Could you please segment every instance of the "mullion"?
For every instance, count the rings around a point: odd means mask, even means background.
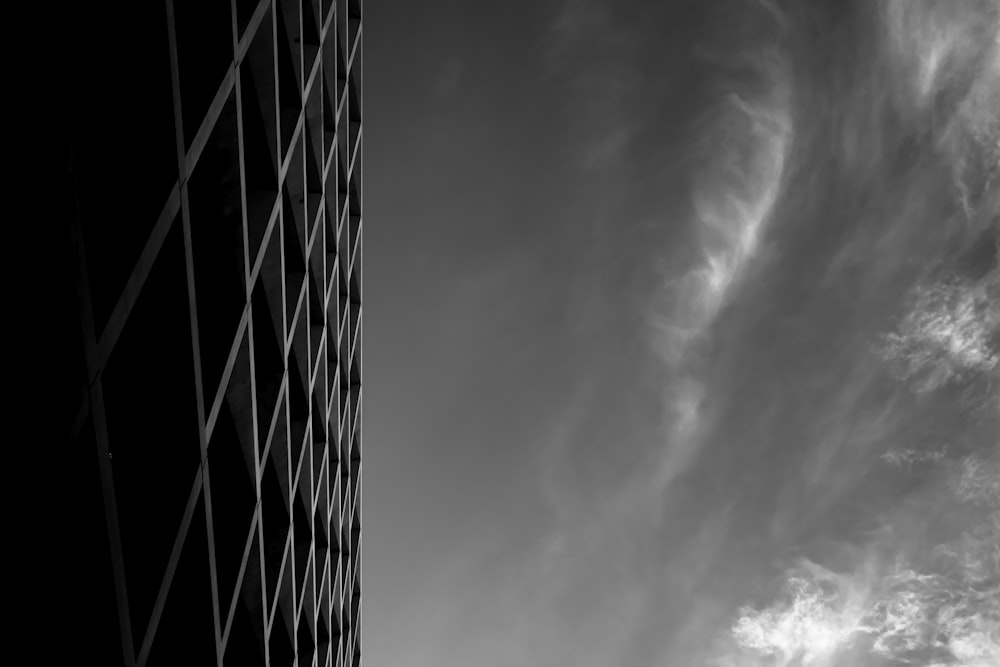
[[[186,155],[183,122],[183,102],[181,91],[176,22],[173,0],[166,0],[168,37],[171,52],[170,57],[179,182],[180,186],[180,208],[184,247],[185,272],[187,285],[199,444],[201,455],[199,474],[203,487],[214,630],[217,659],[221,660],[221,624],[215,556],[210,477],[207,465],[207,446],[206,425],[196,290],[192,241],[191,216],[188,192],[188,180],[231,91],[233,66],[229,67],[230,73],[223,81]],[[185,513],[186,522],[182,522],[183,537],[179,534],[164,583],[167,590],[158,598],[139,660],[140,666],[144,664],[155,636],[155,630],[162,608],[161,600],[165,601],[173,575],[171,565],[176,566],[190,521],[190,504]]]
[[[279,2],[263,0],[238,13],[236,0],[230,0],[229,30],[233,57],[202,118],[189,118],[185,138],[182,88],[194,74],[179,68],[178,50],[188,46],[179,43],[175,0],[165,0],[177,171],[177,178],[101,332],[95,330],[90,307],[85,248],[80,237],[77,249],[88,386],[84,390],[72,429],[77,434],[92,418],[100,466],[107,529],[114,575],[123,653],[127,666],[144,665],[156,645],[156,637],[167,601],[180,597],[176,574],[179,562],[187,563],[189,543],[198,568],[202,567],[205,552],[187,540],[195,512],[204,511],[211,598],[217,660],[221,661],[243,587],[257,585],[265,599],[269,593],[265,567],[262,483],[263,465],[271,465],[267,450],[275,445],[293,450],[289,382],[298,381],[299,368],[291,368],[292,342],[298,329],[305,326],[306,352],[306,406],[308,410],[302,448],[297,457],[287,457],[284,474],[288,478],[289,512],[293,516],[299,488],[308,473],[309,525],[298,528],[309,533],[309,542],[296,543],[294,519],[286,536],[270,608],[258,609],[267,643],[282,596],[291,595],[296,605],[292,620],[294,644],[303,622],[311,623],[313,652],[334,661],[333,642],[337,644],[336,655],[348,660],[359,654],[359,602],[352,604],[360,567],[355,553],[343,568],[334,546],[349,550],[356,537],[348,533],[360,500],[359,469],[354,470],[339,450],[350,454],[356,450],[355,428],[360,422],[360,396],[340,376],[351,372],[360,339],[360,309],[340,311],[337,283],[360,269],[355,256],[360,255],[360,217],[355,224],[350,218],[355,201],[360,202],[360,173],[353,175],[361,150],[361,130],[351,131],[351,118],[360,114],[360,103],[351,96],[360,94],[360,63],[361,25],[358,2],[296,0],[298,24],[288,27],[300,37],[287,45],[277,38]],[[147,625],[139,647],[133,632],[123,558],[122,533],[115,494],[102,373],[131,317],[175,221],[180,221],[191,349],[190,358],[183,354],[193,371],[190,381],[194,389],[200,465],[177,482],[192,485]],[[188,180],[197,167],[231,98],[235,100],[237,159],[244,288],[242,312],[217,385],[208,388],[202,367],[203,343],[199,330],[198,302],[209,297],[203,288],[199,296],[195,273],[193,228],[199,223],[192,219],[192,201]],[[220,600],[212,494],[212,470],[207,453],[237,364],[249,364],[249,383],[256,503],[231,598]],[[299,100],[290,137],[283,138],[281,98],[275,95],[274,136],[278,190],[255,258],[249,216],[247,172],[245,87],[240,66],[270,12],[272,71],[278,85],[291,85],[287,75],[279,82],[278,49],[286,48],[298,50],[296,84]],[[277,311],[266,310],[267,316],[279,320],[275,329],[281,333],[283,371],[274,405],[262,405],[257,386],[257,354],[253,313],[256,281],[261,277],[267,243],[274,243],[280,257],[277,284],[281,304]],[[300,286],[286,285],[285,244],[294,240],[286,237],[281,218],[289,214],[280,195],[297,148],[302,141],[302,160],[319,159],[320,177],[303,174],[303,187],[319,206],[307,207],[305,257],[307,274]],[[317,84],[321,108],[327,108],[330,96],[335,100],[332,117],[321,111],[318,137],[314,126],[306,131],[306,107]],[[328,653],[321,653],[319,614],[338,617],[339,633],[331,639]],[[345,198],[341,199],[336,172],[330,175],[330,168],[354,177]],[[326,237],[342,234],[356,238],[327,253]],[[208,342],[212,358],[222,364],[225,341]],[[323,522],[329,543],[321,559],[318,550],[319,521]],[[325,66],[324,54],[333,48],[341,62],[337,70]],[[303,549],[309,549],[305,567],[310,571],[300,586],[298,569]],[[310,618],[301,617],[305,595],[311,590]],[[331,494],[346,485],[343,501],[338,498],[334,511]],[[259,572],[250,568],[252,549],[258,549]],[[271,412],[266,426],[257,419],[259,411]],[[198,93],[201,106],[215,82]],[[265,227],[262,210],[254,229]],[[321,422],[312,420],[316,409],[324,413]],[[327,133],[334,137],[331,151],[326,147]],[[337,150],[341,140],[351,143],[347,150]],[[322,89],[331,74],[336,85]],[[318,242],[322,258],[312,255]],[[249,359],[239,356],[245,343]],[[330,271],[346,271],[346,276],[330,275]],[[319,364],[325,364],[323,378],[319,377]],[[225,479],[217,475],[217,492]],[[218,72],[226,62],[220,53]],[[306,663],[312,657],[302,654],[298,658]],[[246,578],[256,576],[260,579],[255,585]],[[336,208],[336,215],[330,216],[327,206]],[[310,639],[303,636],[304,647],[308,648]],[[274,225],[279,225],[278,236],[273,236]],[[317,141],[320,149],[309,156]],[[205,394],[211,393],[211,401],[206,405]],[[274,431],[284,428],[283,439]],[[343,410],[336,417],[330,410]],[[332,599],[338,589],[339,602]],[[341,464],[347,474],[342,480]],[[359,228],[350,235],[352,224]],[[204,625],[207,639],[207,612]],[[344,581],[352,582],[346,591]],[[331,625],[330,617],[321,622]]]

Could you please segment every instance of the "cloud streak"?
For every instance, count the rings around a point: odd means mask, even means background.
[[[732,296],[759,250],[762,235],[779,195],[785,163],[793,136],[790,102],[791,93],[787,67],[779,53],[769,52],[755,60],[760,91],[728,93],[717,111],[717,118],[709,131],[710,162],[694,193],[694,231],[698,248],[699,262],[682,276],[667,283],[668,309],[657,317],[658,347],[670,367],[683,366],[692,345],[708,331],[718,314]]]
[[[1000,213],[1000,194],[995,187],[1000,176],[1000,5],[993,0],[957,0],[950,2],[935,0],[891,0],[881,4],[888,59],[894,71],[904,82],[900,103],[903,113],[936,133],[939,148],[950,162],[958,198],[968,218],[989,224],[990,218]]]
[[[705,428],[705,415],[709,399],[706,377],[706,351],[713,326],[723,309],[733,300],[759,254],[763,238],[781,193],[786,163],[794,135],[791,106],[792,86],[786,55],[772,43],[739,56],[740,64],[751,72],[750,83],[730,84],[710,113],[702,141],[707,153],[705,165],[696,181],[692,197],[690,232],[696,248],[695,262],[679,275],[667,278],[650,316],[654,347],[665,366],[667,377],[664,398],[665,443],[649,479],[650,497],[657,497],[696,460]],[[770,31],[775,30],[781,16],[765,6]]]

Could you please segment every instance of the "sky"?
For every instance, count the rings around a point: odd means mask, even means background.
[[[993,666],[1000,664],[1000,5],[994,0],[766,1],[513,0],[503,3],[382,1],[365,5],[364,624],[364,660],[373,667],[536,667]]]

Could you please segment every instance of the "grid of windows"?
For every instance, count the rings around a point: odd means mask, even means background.
[[[81,656],[117,656],[113,664],[352,665],[360,664],[361,394],[361,0],[115,0],[101,3],[72,3],[68,10],[67,90],[73,200],[72,233],[77,265],[82,360],[79,366],[81,399],[72,424],[72,448],[92,493],[79,501],[96,564],[87,612],[97,627]]]

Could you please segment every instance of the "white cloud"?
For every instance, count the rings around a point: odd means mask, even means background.
[[[957,462],[958,475],[954,490],[966,516],[976,516],[978,504],[988,511],[973,529],[929,551],[920,567],[901,558],[887,565],[878,565],[874,548],[863,564],[847,574],[833,573],[807,560],[788,575],[782,598],[760,610],[749,606],[741,610],[731,635],[748,656],[772,656],[785,666],[798,659],[803,666],[833,664],[849,648],[863,646],[872,654],[899,662],[924,666],[982,667],[1000,665],[1000,452],[968,456]]]
[[[885,358],[892,363],[901,377],[913,380],[918,391],[933,390],[953,380],[961,380],[977,373],[994,373],[1000,366],[1000,357],[993,341],[1000,331],[1000,306],[993,293],[1000,271],[978,284],[951,278],[929,286],[918,286],[914,291],[908,311],[895,332],[884,337],[882,351]]]
[[[892,660],[920,665],[949,664],[964,667],[996,665],[1000,651],[1000,588],[995,579],[991,583],[934,573],[922,573],[906,568],[898,568],[872,587],[860,577],[846,579],[846,584],[834,586],[823,580],[800,574],[788,579],[783,599],[763,609],[745,608],[731,630],[739,646],[750,653],[774,657],[783,666],[795,661],[804,666],[835,664],[837,657],[856,644],[867,646],[871,653]]]
[[[785,599],[760,611],[746,607],[732,629],[733,635],[740,646],[764,655],[777,657],[783,666],[794,660],[800,660],[803,666],[823,664],[832,654],[849,642],[854,635],[860,631],[864,609],[847,603],[834,592],[826,591],[816,579],[795,575],[789,579],[786,585]]]

